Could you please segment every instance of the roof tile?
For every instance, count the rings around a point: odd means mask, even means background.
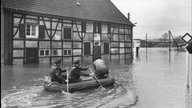
[[[44,14],[54,15],[58,15],[58,16],[74,18],[86,19],[90,20],[103,21],[117,23],[132,25],[133,27],[133,24],[120,12],[110,0],[1,0],[2,4],[3,7],[12,9],[26,11]],[[78,1],[80,5],[77,5],[76,2]]]

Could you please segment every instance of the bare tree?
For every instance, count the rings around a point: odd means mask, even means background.
[[[161,36],[161,41],[163,44],[165,48],[166,44],[167,42],[168,44],[169,39],[169,34],[167,32],[162,35]]]

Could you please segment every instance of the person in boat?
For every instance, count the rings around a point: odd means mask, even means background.
[[[88,70],[88,66],[84,67],[81,67],[80,65],[80,61],[79,60],[75,60],[73,63],[73,66],[71,71],[70,72],[69,79],[69,83],[81,82],[79,81],[81,81],[80,77],[81,75],[84,76],[89,76],[93,74],[90,74],[82,72],[83,71]]]
[[[99,79],[109,78],[108,77],[109,72],[104,60],[103,60],[99,57],[97,57],[93,63],[94,71],[95,69],[95,76]]]
[[[66,84],[66,74],[64,75],[61,74],[67,71],[67,67],[66,69],[62,69],[61,67],[62,61],[61,59],[57,59],[54,63],[52,67],[52,71],[50,72],[51,82],[57,82],[61,84]]]

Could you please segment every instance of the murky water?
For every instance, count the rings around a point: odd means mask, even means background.
[[[139,55],[134,58],[133,63],[129,60],[105,60],[109,66],[111,76],[115,77],[117,83],[112,87],[107,87],[105,90],[101,89],[93,89],[72,93],[74,94],[62,93],[51,93],[44,91],[42,85],[43,81],[48,74],[50,69],[50,65],[27,65],[1,66],[1,107],[36,108],[54,108],[58,107],[73,108],[191,108],[191,93],[186,90],[186,83],[185,60],[185,52],[172,52],[170,57],[167,49],[156,48],[148,49],[147,55],[145,49],[141,49]],[[84,64],[90,64],[85,62]]]
[[[138,106],[135,108],[192,108],[192,100],[191,95],[192,95],[186,88],[187,81],[186,70],[186,56],[185,52],[171,52],[169,55],[168,49],[158,48],[152,48],[148,50],[146,55],[146,49],[141,49],[140,53],[133,64],[134,64],[134,70],[133,72],[135,76],[134,77],[135,84],[137,89],[137,93],[139,98],[139,100],[136,106]]]

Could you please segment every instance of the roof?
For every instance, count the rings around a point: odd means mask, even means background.
[[[74,18],[90,20],[101,21],[117,23],[126,24],[133,26],[133,24],[122,14],[110,0],[1,0],[1,3],[4,8],[12,9],[17,10],[31,12],[39,13],[43,14],[54,15],[64,17]]]

